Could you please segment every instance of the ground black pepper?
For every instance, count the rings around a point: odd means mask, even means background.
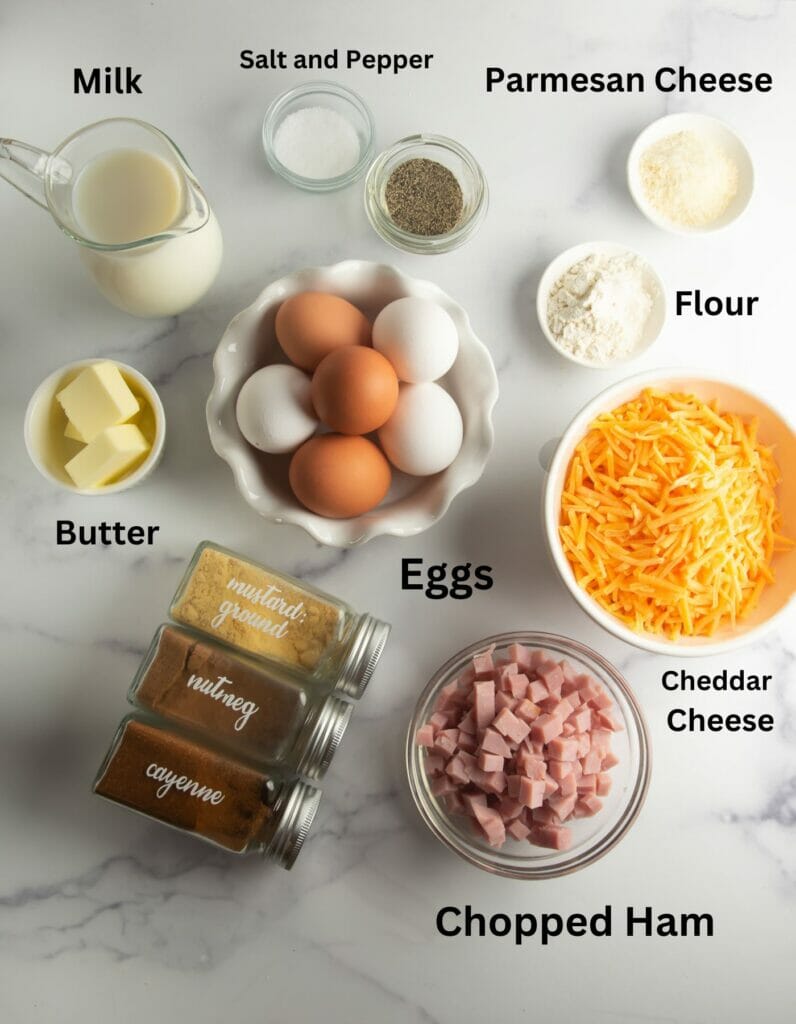
[[[416,235],[429,236],[446,234],[454,228],[461,218],[463,207],[463,195],[461,187],[455,175],[441,163],[424,158],[413,158],[402,163],[392,171],[385,187],[385,202],[391,219],[401,229]]]

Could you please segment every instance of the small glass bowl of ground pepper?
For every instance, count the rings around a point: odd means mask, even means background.
[[[404,251],[423,254],[436,254],[450,251],[460,246],[477,230],[488,208],[488,186],[482,170],[471,154],[454,140],[439,135],[421,134],[401,139],[379,155],[369,169],[365,184],[365,207],[371,225],[384,240]]]

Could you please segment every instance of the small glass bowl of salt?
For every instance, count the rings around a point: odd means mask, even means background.
[[[332,82],[311,82],[294,88],[282,94],[271,103],[264,118],[262,135],[265,154],[271,168],[290,184],[309,191],[322,192],[344,188],[361,177],[372,158],[375,132],[373,116],[364,101],[352,91]]]

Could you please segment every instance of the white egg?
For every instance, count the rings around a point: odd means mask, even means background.
[[[438,304],[428,299],[409,296],[394,301],[385,307],[376,318],[372,330],[373,346],[391,362],[399,379],[406,382],[417,383],[437,380],[451,368],[458,354],[458,331],[450,315]]]
[[[293,452],[316,431],[318,424],[310,398],[311,378],[294,366],[277,364],[259,369],[247,379],[240,391],[236,407],[237,422],[241,431],[248,442],[259,450],[273,454]]]
[[[441,386],[430,382],[413,384],[402,384],[394,413],[384,426],[379,429],[378,436],[387,457],[397,468],[410,475],[427,476],[443,471],[454,461],[461,447],[463,435],[462,417],[455,401]]]

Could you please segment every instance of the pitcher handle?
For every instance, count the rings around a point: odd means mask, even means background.
[[[45,190],[45,180],[50,154],[33,146],[12,139],[0,138],[0,175],[12,185],[43,208],[48,209]]]

